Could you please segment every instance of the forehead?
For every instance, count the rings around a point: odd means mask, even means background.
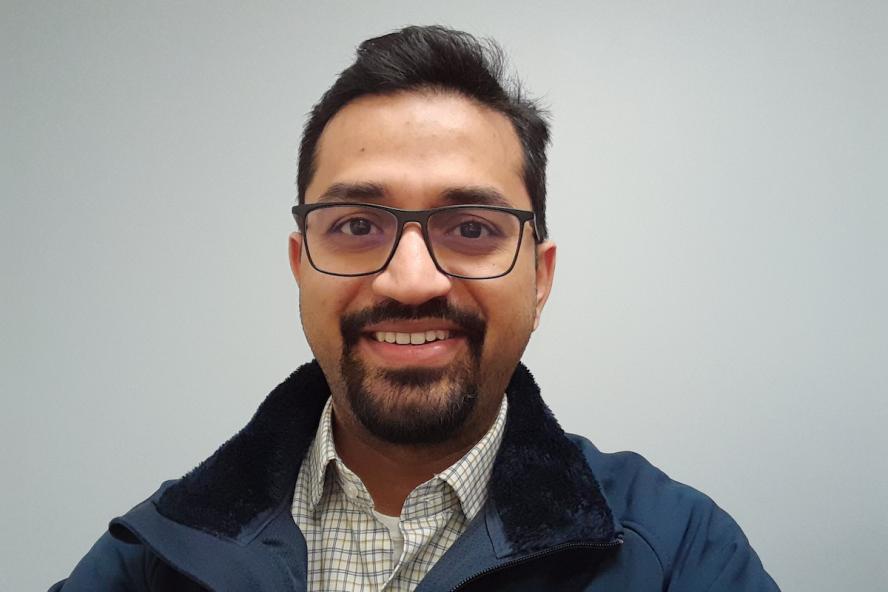
[[[445,198],[464,188],[484,189],[501,194],[512,208],[530,209],[530,202],[523,180],[523,153],[520,141],[510,120],[503,114],[457,94],[428,91],[365,96],[350,102],[329,121],[319,140],[315,160],[315,173],[306,191],[306,203],[315,202],[327,196],[331,187],[373,185],[382,188],[380,199],[393,207],[420,209],[444,204]]]

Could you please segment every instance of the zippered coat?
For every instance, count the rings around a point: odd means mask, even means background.
[[[492,471],[488,499],[482,511],[418,586],[417,591],[482,590],[513,591],[778,591],[737,524],[707,496],[674,481],[635,453],[604,454],[583,438],[564,433],[541,398],[533,378],[523,365],[518,366],[507,389],[509,405],[503,440]],[[287,592],[307,590],[307,552],[305,540],[289,513],[300,464],[312,441],[329,389],[316,361],[299,368],[267,397],[247,426],[184,478],[166,483],[147,500],[111,522],[108,530],[74,569],[69,578],[53,586],[50,592],[143,592],[220,591]]]

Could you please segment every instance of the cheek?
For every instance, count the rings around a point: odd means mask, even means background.
[[[338,360],[341,349],[341,338],[339,323],[341,317],[360,289],[359,282],[341,279],[305,275],[300,288],[300,314],[306,338],[313,352],[322,364]]]
[[[481,363],[483,369],[481,390],[491,396],[505,390],[514,369],[524,352],[533,328],[534,310],[534,290],[529,283],[522,281],[510,283],[501,290],[485,295],[484,306],[487,323],[487,330]]]
[[[505,283],[496,290],[483,296],[485,314],[488,324],[486,346],[487,354],[496,357],[507,353],[513,356],[520,355],[532,331],[535,312],[535,283],[522,274],[517,274],[512,280],[520,280]]]

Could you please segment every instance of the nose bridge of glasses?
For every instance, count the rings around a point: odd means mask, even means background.
[[[429,216],[431,212],[424,210],[402,210],[397,212],[396,217],[399,219],[402,233],[406,229],[408,225],[414,225],[420,229],[424,233],[427,226]]]

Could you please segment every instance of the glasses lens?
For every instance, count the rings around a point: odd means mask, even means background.
[[[519,245],[521,222],[516,216],[508,212],[482,208],[454,208],[437,211],[429,218],[428,227],[430,241],[435,257],[442,269],[448,273],[471,278],[493,277],[506,273],[512,265]]]
[[[377,208],[356,206],[335,205],[312,210],[306,217],[304,227],[305,238],[312,261],[319,270],[330,273],[347,275],[371,273],[380,269],[385,263],[392,249],[397,229],[397,220],[393,214]]]

